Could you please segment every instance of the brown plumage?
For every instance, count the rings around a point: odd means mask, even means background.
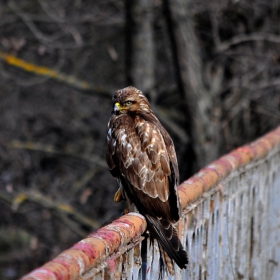
[[[114,106],[111,118],[108,124],[107,135],[108,146],[106,159],[112,175],[118,180],[120,187],[115,196],[115,201],[118,202],[123,198],[128,199],[130,205],[135,206],[140,213],[145,216],[147,223],[147,227],[152,238],[157,240],[169,272],[174,276],[174,268],[173,261],[175,261],[180,268],[185,268],[188,261],[187,255],[183,248],[176,231],[172,224],[177,222],[180,218],[181,210],[177,192],[177,186],[179,182],[179,176],[177,160],[173,142],[170,136],[153,113],[147,98],[143,95],[141,91],[133,87],[127,87],[114,93],[113,98],[113,102]]]

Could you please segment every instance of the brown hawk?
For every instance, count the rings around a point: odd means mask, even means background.
[[[152,239],[156,239],[159,244],[160,250],[163,255],[166,265],[170,273],[174,276],[174,266],[173,261],[175,261],[180,268],[185,268],[188,261],[187,255],[183,248],[176,231],[172,224],[178,221],[181,213],[181,209],[177,192],[177,186],[179,182],[179,174],[177,160],[173,142],[170,136],[153,113],[150,107],[148,100],[141,91],[133,87],[128,87],[114,92],[113,99],[113,108],[112,115],[108,124],[107,135],[108,148],[106,158],[111,173],[117,180],[120,187],[115,196],[115,201],[118,202],[123,198],[128,200],[131,205],[136,207],[139,212],[146,218],[148,230]]]

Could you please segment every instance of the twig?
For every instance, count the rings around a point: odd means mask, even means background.
[[[51,9],[47,3],[48,2],[46,2],[42,0],[37,0],[42,8],[46,14],[52,21],[52,22],[61,23],[65,23],[65,20],[61,17],[55,14]]]
[[[248,89],[252,91],[254,91],[258,90],[272,87],[276,87],[280,86],[280,80],[278,79],[274,79],[276,80],[266,81],[265,81],[253,86],[249,86]]]
[[[90,156],[87,156],[73,153],[72,151],[69,151],[69,147],[67,150],[67,146],[64,150],[59,150],[54,148],[52,145],[47,144],[43,144],[27,141],[28,142],[17,141],[19,140],[15,140],[10,142],[10,143],[6,145],[8,148],[19,149],[24,149],[43,152],[61,156],[68,156],[76,158],[81,160],[86,161],[92,164],[97,165],[103,168],[107,168],[107,165],[105,161],[99,157],[94,155]]]
[[[275,34],[257,33],[252,33],[250,34],[243,34],[237,35],[226,41],[225,41],[217,46],[216,51],[217,54],[223,52],[224,52],[229,49],[233,46],[242,43],[253,41],[267,41],[278,44],[280,43],[280,36],[274,35]]]
[[[26,61],[9,54],[0,51],[0,60],[2,60],[6,63],[13,66],[17,67],[27,72],[30,72],[40,76],[43,76],[47,78],[51,78],[56,80],[60,82],[63,82],[80,90],[93,92],[101,97],[111,97],[111,93],[100,88],[95,87],[91,84],[87,82],[70,75],[67,75],[56,70],[46,67],[37,65]]]
[[[59,38],[62,37],[62,34],[60,34],[53,36],[48,35],[44,34],[39,30],[28,16],[28,15],[21,11],[14,1],[10,0],[9,2],[8,0],[8,6],[14,11],[16,15],[18,15],[30,30],[39,41],[43,43],[52,43]]]
[[[33,17],[29,16],[28,14],[23,12],[16,4],[13,0],[9,0],[8,5],[13,12],[22,20],[32,33],[42,44],[46,45],[51,48],[64,49],[73,49],[83,47],[85,46],[94,44],[96,42],[86,43],[88,44],[83,44],[81,38],[77,37],[77,33],[73,35],[73,30],[69,32],[71,33],[72,32],[73,37],[76,42],[71,41],[72,42],[58,42],[57,40],[61,38],[65,35],[65,29],[63,32],[61,31],[53,35],[49,35],[45,34],[39,30],[33,22]],[[51,21],[56,24],[59,22],[55,21]],[[76,43],[77,41],[78,38],[78,43]]]
[[[55,212],[55,214],[67,227],[78,235],[82,237],[85,237],[88,233],[85,231],[81,229],[82,228],[70,219],[69,218],[65,213],[59,212]],[[97,226],[96,228],[98,228]]]
[[[180,139],[181,143],[186,144],[189,142],[189,138],[185,131],[178,125],[174,122],[167,116],[163,113],[163,112],[159,107],[154,105],[153,108],[153,110],[158,117],[162,122],[164,124],[168,131],[171,131]]]
[[[91,168],[86,172],[84,174],[80,179],[75,182],[71,188],[71,193],[75,193],[74,194],[90,181],[96,174],[99,170],[101,168],[96,167],[95,169]]]
[[[63,25],[62,23],[65,23],[63,19],[55,14],[51,9],[47,3],[47,2],[41,0],[37,0],[44,11],[53,21],[54,22],[66,33],[71,33],[75,41],[78,45],[82,45],[83,44],[83,40],[81,35],[78,31],[75,26],[71,25],[72,26],[68,26],[69,23],[72,23],[70,21],[66,22],[66,25],[65,24]],[[66,26],[66,28],[64,27]]]
[[[4,200],[9,203],[14,211],[18,211],[19,207],[25,202],[29,201],[37,204],[46,209],[49,209],[59,214],[57,215],[65,220],[66,215],[71,215],[75,220],[81,224],[88,226],[92,228],[99,228],[101,224],[79,213],[70,205],[65,203],[55,202],[49,197],[38,192],[34,193],[25,192],[17,195],[13,197],[9,196],[2,192],[0,192],[0,199]]]
[[[275,80],[261,82],[258,84],[254,85],[250,85],[246,84],[247,85],[241,84],[230,84],[227,88],[226,86],[225,90],[231,90],[235,88],[244,89],[254,92],[256,92],[254,99],[259,98],[259,95],[256,93],[260,90],[261,90],[273,87],[279,87],[280,85],[280,80],[278,79],[273,79]]]

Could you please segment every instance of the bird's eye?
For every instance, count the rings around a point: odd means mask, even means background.
[[[126,101],[122,104],[125,106],[128,106],[134,103],[132,102],[134,101]]]

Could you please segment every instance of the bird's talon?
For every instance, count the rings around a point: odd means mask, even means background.
[[[125,208],[127,209],[124,209],[123,214],[124,215],[128,214],[129,213],[129,209]]]

